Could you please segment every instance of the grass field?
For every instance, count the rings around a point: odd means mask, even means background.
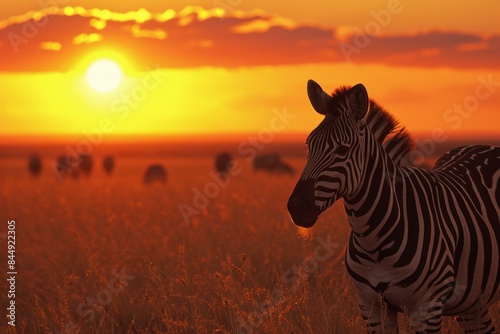
[[[35,179],[27,172],[26,159],[12,158],[0,160],[2,226],[0,230],[0,244],[5,245],[8,219],[16,220],[16,331],[3,320],[0,329],[2,333],[300,333],[363,333],[364,325],[359,315],[355,290],[346,273],[343,256],[349,230],[340,201],[321,216],[309,239],[301,237],[287,216],[286,203],[298,176],[274,175],[253,172],[249,161],[238,159],[242,171],[217,187],[209,173],[213,170],[212,158],[166,158],[162,159],[123,157],[118,156],[116,172],[110,177],[106,176],[98,164],[90,177],[58,182],[46,158],[42,175]],[[152,162],[161,162],[168,168],[168,185],[144,185],[141,181],[143,170]],[[444,333],[454,333],[459,329],[451,319],[446,319]],[[306,159],[288,158],[289,162],[299,171]],[[178,207],[183,204],[194,209],[190,215],[182,214]],[[0,286],[2,296],[7,295],[8,283],[2,279]],[[409,331],[408,321],[401,317],[402,332]],[[210,194],[204,201],[195,189]],[[2,245],[2,258],[7,259],[6,247]],[[495,309],[494,316],[497,324],[499,312]]]

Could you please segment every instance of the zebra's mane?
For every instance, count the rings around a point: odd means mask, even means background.
[[[402,158],[412,150],[414,146],[413,140],[405,127],[400,125],[399,121],[392,115],[382,107],[372,100],[370,98],[369,109],[366,119],[366,124],[377,140],[396,164],[400,163]],[[345,103],[344,95],[348,92],[351,87],[347,87],[343,86],[335,90],[332,95],[332,99],[331,103]]]

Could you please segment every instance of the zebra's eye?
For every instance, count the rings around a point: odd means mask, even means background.
[[[345,145],[339,145],[336,150],[336,153],[342,156],[348,155],[347,154],[349,150],[349,147]]]

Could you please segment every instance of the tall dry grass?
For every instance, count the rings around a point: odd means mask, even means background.
[[[39,180],[30,177],[22,160],[4,160],[0,162],[1,191],[0,210],[4,220],[15,219],[17,228],[17,318],[15,331],[3,321],[1,325],[1,333],[297,333],[363,333],[364,326],[359,314],[355,291],[347,276],[342,255],[349,231],[340,202],[322,216],[310,239],[301,238],[286,214],[286,203],[297,177],[273,176],[262,173],[254,174],[249,164],[242,162],[243,173],[231,178],[228,185],[186,224],[178,208],[181,203],[192,205],[194,187],[200,189],[211,180],[208,174],[212,169],[212,161],[207,159],[175,159],[160,161],[167,166],[169,174],[168,186],[141,184],[142,173],[149,160],[117,159],[116,174],[108,178],[99,169],[88,179],[70,180],[59,184],[50,168],[45,168]],[[444,332],[454,332],[458,329],[453,322],[447,321]],[[402,331],[409,331],[408,321],[401,319]],[[326,240],[335,245],[328,250],[322,246]],[[294,161],[294,166],[300,169],[304,161]],[[7,291],[6,281],[2,279],[1,291]],[[0,233],[7,232],[4,224]]]

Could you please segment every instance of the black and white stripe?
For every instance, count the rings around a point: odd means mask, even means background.
[[[309,151],[307,164],[288,202],[288,208],[294,223],[305,228],[313,226],[319,215],[337,200],[343,197],[345,210],[352,230],[346,254],[347,270],[358,290],[361,311],[369,333],[397,332],[397,312],[407,311],[416,332],[435,333],[440,332],[442,315],[455,315],[465,333],[491,333],[495,331],[488,312],[488,306],[500,299],[500,218],[500,148],[491,146],[467,146],[454,149],[440,158],[432,170],[400,166],[399,162],[413,146],[411,140],[404,128],[400,128],[394,118],[368,98],[365,87],[361,85],[336,90],[332,96],[325,93],[317,83],[308,81],[308,94],[314,109],[326,117],[307,139]]]

